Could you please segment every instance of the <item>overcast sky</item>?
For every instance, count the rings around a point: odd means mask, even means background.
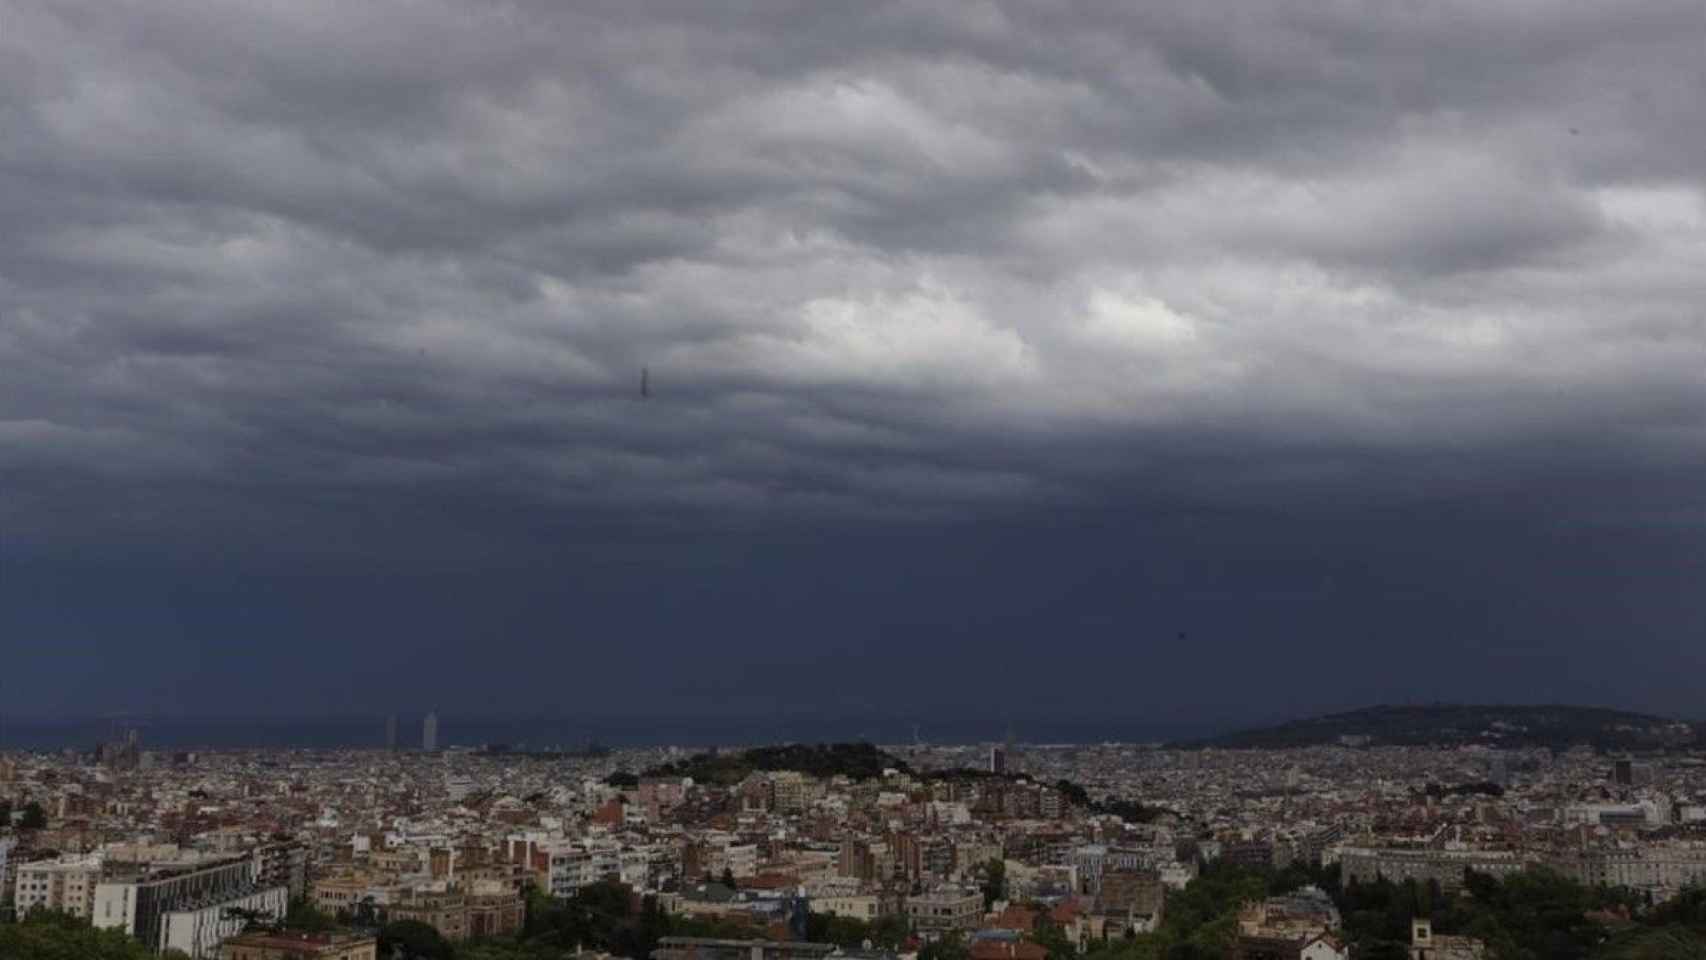
[[[1571,700],[1698,714],[1706,625],[1706,6],[1677,2],[1030,3],[239,2],[0,0],[0,612],[6,713],[351,713],[394,710],[733,713],[827,710],[901,718],[966,713],[1213,719],[1277,716],[1390,700]]]

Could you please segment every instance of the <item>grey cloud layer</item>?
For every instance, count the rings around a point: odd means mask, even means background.
[[[1630,463],[1684,490],[1706,451],[1706,57],[1706,14],[1697,3],[1382,3],[1313,5],[960,3],[639,5],[628,3],[0,3],[0,460],[8,524],[38,533],[282,516],[377,495],[483,499],[548,508],[924,517],[989,503],[1094,501],[1125,489],[1244,502],[1353,487],[1400,496],[1483,491],[1584,462]],[[640,365],[654,370],[655,401],[634,397]]]

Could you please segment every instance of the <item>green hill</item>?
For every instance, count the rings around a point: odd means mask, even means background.
[[[795,771],[821,778],[842,775],[858,780],[881,776],[885,768],[911,772],[903,761],[867,743],[837,743],[833,744],[793,744],[759,747],[732,753],[704,753],[653,768],[645,772],[646,777],[690,777],[699,783],[726,785],[737,783],[755,771]]]
[[[1505,706],[1435,704],[1423,706],[1378,706],[1283,723],[1174,745],[1181,748],[1274,749],[1338,744],[1455,746],[1469,744],[1510,747],[1550,747],[1558,750],[1583,743],[1601,750],[1635,751],[1694,746],[1698,740],[1692,726],[1669,718],[1606,708],[1561,705]]]

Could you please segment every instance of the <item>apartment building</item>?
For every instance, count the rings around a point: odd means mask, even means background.
[[[219,957],[220,944],[226,939],[241,932],[247,923],[241,912],[282,917],[288,909],[289,893],[285,886],[269,888],[256,888],[244,893],[212,897],[191,902],[161,913],[156,952],[175,948],[196,960],[212,960]]]
[[[13,899],[17,914],[22,915],[36,909],[60,911],[79,918],[89,918],[94,908],[96,890],[102,874],[103,860],[98,856],[65,856],[57,859],[22,863],[18,864]]]
[[[520,895],[501,882],[479,882],[468,892],[444,892],[406,891],[384,909],[387,922],[410,920],[432,926],[447,942],[460,942],[473,937],[500,936],[520,931],[525,918],[525,904]]]
[[[1514,851],[1473,849],[1446,850],[1430,848],[1376,848],[1345,846],[1340,851],[1340,862],[1346,883],[1367,883],[1384,879],[1400,884],[1412,879],[1422,884],[1436,880],[1446,891],[1461,888],[1466,869],[1502,878],[1527,868],[1531,860]]]
[[[922,895],[909,898],[906,903],[906,911],[914,930],[922,937],[934,939],[952,930],[969,931],[977,929],[983,917],[983,900],[981,892],[953,887],[942,887]]]
[[[838,893],[822,896],[814,896],[810,898],[811,910],[815,913],[828,914],[870,922],[884,915],[886,902],[883,897],[873,894]]]
[[[198,864],[138,871],[128,877],[116,876],[102,880],[96,887],[92,923],[96,927],[122,930],[156,951],[168,945],[168,914],[187,914],[173,920],[174,937],[192,937],[199,943],[219,926],[196,914],[200,911],[238,907],[282,914],[288,905],[287,887],[260,888],[255,884],[256,859],[247,856]],[[237,933],[239,929],[225,929],[223,935]]]

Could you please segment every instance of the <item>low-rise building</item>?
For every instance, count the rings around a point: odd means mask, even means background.
[[[453,892],[405,891],[383,909],[387,922],[416,921],[432,927],[446,940],[455,943],[474,937],[502,936],[520,931],[525,921],[525,903],[521,896],[500,882],[488,881],[475,884],[470,889]]]
[[[445,893],[421,893],[409,891],[386,908],[386,922],[415,921],[431,927],[447,941],[454,943],[466,940],[469,934],[466,898],[459,894]]]
[[[888,901],[876,894],[859,894],[848,893],[811,897],[811,908],[814,913],[831,914],[845,918],[851,918],[868,922],[885,915]]]
[[[1349,960],[1349,947],[1340,934],[1340,916],[1330,897],[1318,888],[1306,887],[1291,894],[1245,905],[1239,912],[1237,934],[1231,953],[1232,960]]]
[[[906,911],[915,933],[932,940],[952,930],[968,931],[977,929],[983,916],[983,900],[981,892],[953,887],[942,887],[921,895],[907,898]]]
[[[220,946],[219,960],[377,960],[377,942],[374,937],[351,934],[291,932],[256,932],[240,934],[226,939]]]
[[[1105,872],[1101,880],[1101,892],[1096,899],[1095,915],[1100,921],[1096,931],[1100,939],[1112,939],[1131,934],[1154,932],[1159,927],[1163,914],[1165,888],[1157,871],[1120,869]]]
[[[1473,937],[1440,935],[1432,933],[1431,920],[1419,918],[1412,921],[1412,933],[1409,960],[1483,960],[1486,954],[1485,942]]]

